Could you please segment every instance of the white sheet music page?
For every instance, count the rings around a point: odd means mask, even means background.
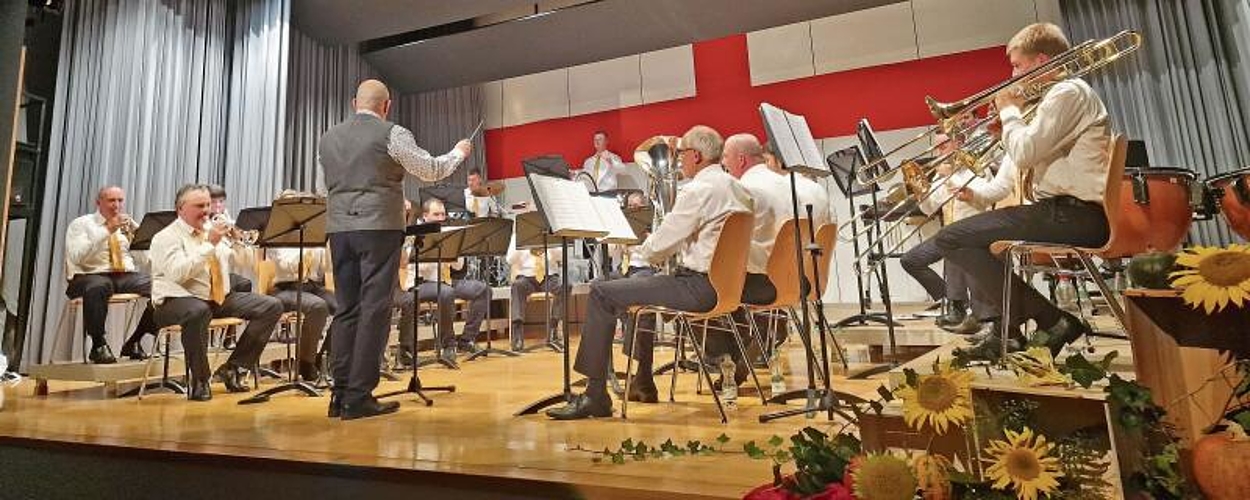
[[[577,238],[597,238],[610,234],[603,226],[592,202],[592,198],[584,185],[578,182],[549,176],[537,175],[529,175],[553,234],[559,236]]]
[[[637,244],[639,240],[628,220],[625,216],[618,203],[613,199],[601,197],[592,197],[592,201],[602,225],[601,226],[609,231],[608,235],[599,240],[605,243],[618,244]]]
[[[775,146],[783,164],[787,167],[799,164],[804,162],[803,154],[791,131],[790,123],[785,111],[764,102],[760,108],[770,140]]]

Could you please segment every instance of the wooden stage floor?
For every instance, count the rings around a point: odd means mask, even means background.
[[[422,370],[425,385],[456,384],[456,393],[434,393],[435,406],[426,408],[410,396],[403,396],[398,414],[347,422],[325,418],[327,397],[309,398],[288,393],[261,405],[237,406],[246,395],[230,395],[215,384],[213,401],[195,404],[168,393],[145,398],[107,399],[99,387],[53,382],[48,397],[34,397],[32,380],[9,388],[0,415],[0,439],[7,437],[214,456],[235,456],[413,472],[449,473],[481,479],[498,478],[564,483],[583,498],[654,498],[665,492],[696,498],[739,498],[751,487],[771,480],[770,464],[738,453],[699,457],[683,457],[617,465],[593,463],[591,454],[572,450],[614,448],[627,437],[656,444],[670,438],[678,444],[694,439],[710,442],[723,432],[732,438],[726,448],[740,451],[744,442],[788,435],[805,426],[829,427],[827,420],[798,417],[767,424],[757,423],[758,414],[779,409],[777,405],[762,406],[753,389],[742,395],[728,425],[721,425],[710,396],[694,394],[694,374],[680,376],[676,403],[632,404],[629,421],[613,418],[574,422],[554,422],[541,415],[516,417],[512,414],[530,402],[560,390],[561,354],[539,351],[518,358],[494,357],[462,363],[459,372],[436,367]],[[792,338],[785,355],[788,387],[804,386],[801,343]],[[871,399],[881,381],[835,379],[835,388]],[[378,391],[402,389],[407,377],[401,382],[384,382]],[[667,378],[659,378],[662,402],[666,399]],[[656,360],[671,359],[671,350],[660,349]],[[758,372],[767,391],[767,373]],[[625,366],[618,353],[617,369]]]

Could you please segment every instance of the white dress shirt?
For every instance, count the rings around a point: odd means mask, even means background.
[[[767,274],[767,265],[778,233],[782,224],[793,217],[791,201],[789,179],[769,169],[766,165],[761,163],[750,168],[742,175],[740,181],[754,201],[754,224],[747,266],[748,273]]]
[[[1090,86],[1082,80],[1073,78],[1054,84],[1042,98],[1031,122],[1025,123],[1020,109],[1015,106],[1007,106],[998,112],[1003,125],[1002,138],[1007,154],[1022,171],[1032,171],[1032,190],[1036,199],[1067,195],[1087,201],[1102,203],[1108,167],[1108,146],[1110,137],[1105,106]]]
[[[799,198],[799,218],[807,218],[807,213],[804,205],[808,204],[812,205],[812,217],[814,225],[817,229],[826,224],[833,222],[832,210],[830,198],[825,186],[810,178],[799,173],[796,177],[795,187]],[[782,209],[788,214],[783,218],[787,220],[793,217],[793,209],[790,204],[789,191],[787,186],[786,206]]]
[[[404,167],[407,172],[423,181],[434,182],[449,176],[465,158],[458,150],[454,149],[443,155],[436,157],[417,145],[411,131],[397,124],[393,124],[389,134],[387,147],[389,156]],[[367,114],[382,119],[378,114],[368,110],[358,110],[356,114]],[[322,168],[318,157],[318,169]]]
[[[619,156],[614,153],[605,150],[600,160],[598,155],[592,155],[583,162],[582,171],[593,177],[595,174],[595,163],[599,163],[598,169],[599,171],[598,177],[594,179],[598,190],[601,191],[611,191],[617,189],[617,175],[624,166],[623,162]]]
[[[66,233],[65,271],[67,280],[73,279],[77,274],[92,274],[112,272],[108,241],[110,234],[104,217],[97,212],[76,218],[68,225]],[[116,230],[125,271],[133,273],[136,269],[135,263],[129,251],[130,242],[123,232]]]
[[[677,252],[683,267],[699,272],[708,272],[724,221],[733,212],[753,212],[754,203],[747,189],[719,165],[711,165],[702,169],[689,181],[681,186],[672,210],[664,217],[663,221],[638,249],[647,262],[658,264]]]
[[[620,263],[627,252],[629,257],[627,266],[628,268],[643,267],[650,267],[651,265],[644,257],[636,245],[608,244],[608,250],[609,256],[613,263],[616,270],[620,270]]]
[[[464,192],[466,206],[469,212],[475,217],[485,217],[489,216],[490,212],[497,207],[497,203],[493,197],[481,197],[472,195],[470,189],[466,187]]]
[[[516,249],[515,232],[506,259],[510,266],[510,274],[514,279],[518,276],[526,276],[535,277],[536,268],[543,257],[541,252],[536,255],[529,249]],[[558,248],[551,248],[548,250],[546,275],[558,274],[563,257],[563,251]]]
[[[223,277],[228,281],[225,286],[229,287],[228,278],[232,264],[239,267],[251,267],[254,263],[254,252],[248,247],[226,243],[224,239],[216,245],[211,244],[204,238],[202,229],[194,228],[179,218],[154,236],[150,249],[152,270],[152,294],[154,303],[161,304],[169,297],[195,297],[205,300],[211,300],[211,279],[207,263],[209,258],[218,259]]]
[[[275,263],[275,270],[274,283],[299,282],[300,259],[301,253],[308,252],[305,258],[305,264],[310,267],[307,280],[313,282],[325,282],[325,270],[331,265],[327,257],[328,253],[321,247],[303,249],[295,248],[277,248],[266,250],[267,258]]]
[[[967,187],[971,192],[973,196],[972,204],[981,210],[986,210],[996,203],[1008,197],[1016,187],[1018,172],[1014,162],[1008,157],[1004,157],[992,179],[986,181],[984,177],[974,178]]]

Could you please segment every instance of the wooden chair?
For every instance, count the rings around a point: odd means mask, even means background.
[[[88,364],[88,344],[82,328],[83,321],[82,298],[75,298],[66,301],[58,324],[53,348],[54,358],[65,349],[65,356],[72,361],[73,345],[77,343],[81,343],[80,347],[82,363]],[[129,336],[130,332],[137,324],[148,301],[144,296],[132,293],[120,293],[109,296],[108,305],[110,309],[115,305],[124,305],[126,310],[124,323],[127,331],[120,336],[124,340]],[[62,342],[69,342],[69,346],[62,348]]]
[[[765,336],[759,332],[754,320],[747,322],[753,338],[758,344],[765,357],[776,347],[776,325],[780,318],[788,318],[787,327],[793,325],[796,317],[793,313],[793,309],[803,299],[801,295],[801,282],[795,257],[795,220],[785,221],[779,231],[766,267],[766,273],[776,290],[776,296],[773,302],[762,305],[742,304],[741,307],[749,318],[753,318],[758,314],[767,315],[769,319],[767,342],[765,349]],[[798,219],[801,242],[807,240],[807,219]],[[771,370],[771,360],[766,359],[765,365]],[[755,377],[754,369],[751,376]]]
[[[1122,200],[1120,194],[1126,161],[1127,141],[1122,135],[1116,134],[1110,139],[1107,153],[1109,165],[1105,185],[1103,206],[1109,224],[1109,238],[1102,247],[1085,247],[1047,242],[1009,241],[995,241],[990,248],[992,252],[1003,256],[1005,276],[1010,277],[1014,272],[1013,257],[1039,254],[1047,256],[1056,261],[1075,258],[1098,287],[1116,320],[1127,333],[1124,309],[1114,292],[1103,279],[1091,256],[1098,256],[1102,258],[1116,258],[1146,250],[1144,241],[1138,242],[1127,241],[1117,228],[1121,220]],[[1002,317],[1010,318],[1014,280],[1007,279],[1004,287]],[[1002,340],[1004,357],[1008,346],[1007,338],[1011,329],[1008,321],[1003,321]]]
[[[639,315],[646,313],[663,313],[673,315],[677,324],[677,346],[674,359],[682,353],[682,345],[687,341],[695,343],[692,321],[703,322],[703,340],[706,336],[707,321],[731,314],[740,307],[746,272],[746,264],[749,246],[742,243],[750,240],[754,216],[749,212],[732,213],[725,219],[714,253],[708,277],[717,296],[717,303],[707,312],[685,311],[659,306],[646,305],[631,307],[629,312],[636,331]],[[704,342],[699,342],[694,350],[700,374],[710,388],[713,384],[702,357]],[[627,360],[625,393],[629,394],[628,385],[638,342],[631,343],[631,352]],[[711,391],[723,424],[729,421],[717,391]],[[673,370],[670,388],[670,401],[674,401],[677,370]],[[622,418],[627,418],[628,396],[622,399]]]
[[[159,330],[154,341],[153,354],[145,363],[143,376],[139,386],[138,399],[142,400],[147,386],[152,366],[159,354],[163,360],[162,381],[163,385],[168,382],[170,362],[172,356],[171,347],[172,337],[181,334],[182,330],[180,325],[169,325]],[[211,332],[228,330],[237,327],[243,323],[243,319],[232,317],[216,318],[210,320],[208,331],[211,337]],[[190,368],[183,357],[184,371],[184,377]],[[160,347],[163,341],[165,349],[164,353],[160,354]]]

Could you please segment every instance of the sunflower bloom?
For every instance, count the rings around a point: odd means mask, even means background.
[[[1231,303],[1238,306],[1250,301],[1250,246],[1235,244],[1226,248],[1212,247],[1193,247],[1177,255],[1176,264],[1183,268],[1170,274],[1172,286],[1180,289],[1185,302],[1196,309],[1200,307],[1208,314],[1220,311]]]
[[[905,385],[899,388],[897,394],[903,401],[904,419],[909,426],[918,430],[927,424],[939,435],[944,434],[949,426],[960,426],[973,418],[970,383],[973,377],[969,371],[952,369],[947,362],[936,366],[934,373],[919,376],[915,385]]]
[[[918,483],[909,464],[902,459],[888,454],[873,454],[867,456],[853,472],[853,487],[856,498],[863,500],[910,500],[915,497]]]
[[[1026,427],[1019,434],[1010,430],[1005,431],[1007,441],[995,440],[988,445],[987,452],[993,457],[994,463],[986,471],[987,476],[994,481],[993,487],[1002,490],[1010,486],[1017,494],[1017,498],[1025,500],[1037,500],[1039,493],[1048,495],[1058,487],[1057,477],[1062,476],[1057,457],[1049,456],[1055,445],[1046,441],[1045,437],[1039,434],[1035,436],[1032,430]]]

